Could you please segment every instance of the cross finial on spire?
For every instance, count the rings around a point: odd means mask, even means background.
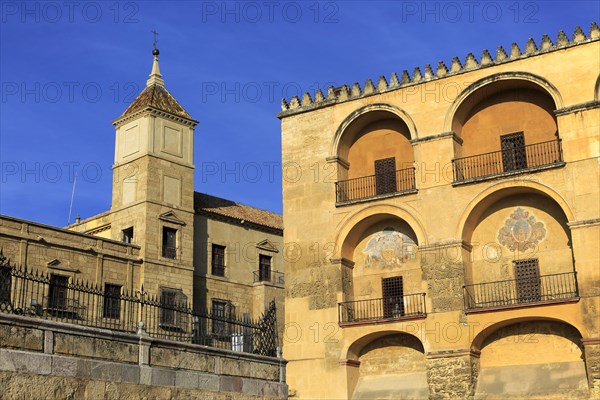
[[[153,46],[155,50],[157,50],[157,46],[158,40],[157,41],[158,32],[156,30],[152,30],[151,33],[153,33],[154,37]]]
[[[153,45],[153,49],[152,53],[156,58],[159,54],[159,51],[157,47],[158,40],[157,39],[158,33],[156,30],[152,30],[151,33],[153,33],[154,37]]]
[[[161,75],[158,63],[158,59],[159,51],[157,47],[158,40],[157,39],[158,32],[155,29],[150,32],[154,34],[154,38],[152,54],[154,58],[152,69],[150,76],[147,82],[147,87],[153,84],[157,84],[163,86],[164,86],[164,82]]]

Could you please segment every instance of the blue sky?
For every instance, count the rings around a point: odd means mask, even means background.
[[[114,159],[114,128],[111,124],[143,88],[151,67],[152,29],[159,31],[160,66],[167,88],[199,123],[195,136],[195,190],[281,213],[281,157],[280,122],[276,117],[282,98],[333,85],[359,83],[408,70],[444,61],[448,67],[454,55],[463,60],[470,51],[479,59],[484,48],[494,54],[498,44],[508,50],[514,41],[523,49],[529,36],[538,43],[545,32],[554,40],[562,28],[570,38],[577,24],[588,34],[591,22],[599,20],[600,8],[598,1],[460,1],[438,2],[406,1],[121,1],[37,2],[1,1],[0,50],[0,213],[57,226],[67,225],[74,175],[78,174],[71,221],[77,213],[84,218],[110,209],[112,166]]]

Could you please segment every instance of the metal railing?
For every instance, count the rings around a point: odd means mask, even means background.
[[[513,174],[517,171],[535,170],[541,167],[563,163],[561,144],[560,138],[548,141],[524,146],[524,151],[518,151],[513,149],[512,151],[498,151],[460,158],[452,159],[453,169],[453,178],[454,182],[460,182],[473,180],[479,178],[485,178],[499,176],[509,174]]]
[[[535,278],[529,278],[508,280],[475,284],[465,285],[464,290],[465,309],[469,310],[512,306],[522,304],[528,304],[541,302],[556,301],[578,298],[578,286],[575,272],[546,275]]]
[[[393,193],[399,194],[407,192],[412,192],[416,189],[415,184],[415,167],[395,171],[394,176],[374,175],[362,177],[336,182],[336,202],[340,203],[357,200],[370,198]]]
[[[418,293],[399,297],[392,297],[354,301],[338,303],[338,317],[340,323],[369,322],[426,316],[425,297],[425,293]]]
[[[253,272],[254,282],[268,282],[277,284],[284,285],[285,281],[284,280],[284,273],[272,270],[258,270]]]
[[[74,280],[66,284],[52,282],[49,273],[11,267],[0,253],[0,312],[9,313],[92,327],[135,333],[139,322],[143,322],[147,333],[152,337],[194,343],[217,348],[274,356],[278,345],[275,302],[273,301],[261,317],[255,320],[248,318],[238,318],[234,315],[216,315],[208,311],[194,311],[186,301],[165,304],[160,297],[142,291],[130,292],[123,290],[117,295],[103,291],[100,285],[79,282]]]

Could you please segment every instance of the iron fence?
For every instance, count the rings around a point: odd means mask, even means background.
[[[533,278],[517,279],[466,285],[464,285],[464,292],[465,306],[466,310],[503,307],[522,304],[573,299],[579,296],[576,276],[575,272],[564,273],[538,276]]]
[[[416,189],[415,184],[415,167],[398,170],[393,173],[389,177],[384,174],[374,175],[362,177],[336,182],[336,202],[339,203],[356,200],[365,199],[382,195],[396,193],[398,194],[403,193],[412,192]]]
[[[233,315],[215,315],[208,311],[198,312],[193,310],[187,301],[165,301],[165,296],[157,296],[141,291],[114,290],[115,285],[110,285],[112,290],[104,290],[100,285],[72,280],[53,279],[58,275],[11,266],[0,252],[0,312],[9,313],[93,327],[133,333],[137,331],[138,323],[143,322],[147,333],[152,337],[193,343],[218,348],[276,357],[278,344],[275,301],[271,302],[263,315],[255,320],[248,317],[238,318]]]
[[[562,152],[560,139],[548,141],[524,146],[521,151],[498,151],[460,158],[452,159],[453,169],[453,178],[455,182],[469,181],[474,179],[491,177],[514,173],[516,171],[532,170],[541,167],[562,163]]]
[[[414,294],[396,297],[392,297],[344,302],[338,304],[338,317],[340,323],[367,322],[379,321],[391,319],[398,319],[410,317],[426,316],[425,297],[425,293]]]
[[[272,270],[257,270],[253,272],[254,282],[269,282],[281,285],[284,285],[285,281],[284,278],[284,273]]]

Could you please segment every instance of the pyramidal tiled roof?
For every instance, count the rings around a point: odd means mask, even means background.
[[[145,88],[129,106],[119,118],[122,118],[135,113],[146,108],[151,107],[182,117],[189,119],[193,119],[180,104],[175,99],[168,91],[165,87],[155,83]]]
[[[191,116],[186,111],[165,88],[159,66],[158,56],[160,52],[155,47],[152,52],[153,56],[153,62],[151,72],[145,88],[129,106],[117,120],[121,119],[140,111],[151,108],[157,109],[186,119],[193,120]]]
[[[240,203],[210,195],[202,193],[194,192],[194,207],[197,212],[201,212],[219,215],[240,221],[244,221],[283,231],[283,220],[282,215],[253,207]]]

